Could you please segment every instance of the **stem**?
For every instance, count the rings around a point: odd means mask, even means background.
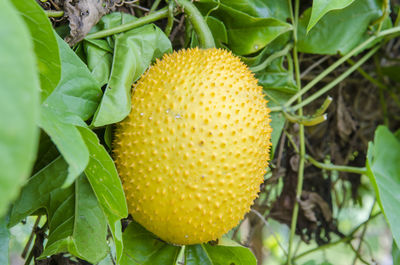
[[[360,240],[360,241],[358,245],[357,249],[355,249],[355,252],[356,256],[354,258],[352,265],[355,265],[357,260],[358,259],[359,259],[363,262],[367,264],[369,263],[364,260],[363,259],[359,253],[360,252],[363,240],[364,237],[367,229],[368,224],[365,224],[361,233]],[[376,203],[376,198],[373,203],[369,214],[369,218],[371,217],[374,207]]]
[[[47,10],[45,10],[45,11],[45,12],[48,18],[49,17],[63,17],[64,13],[64,11]]]
[[[366,72],[360,67],[357,70],[362,76],[373,84],[380,88],[382,88],[387,89],[386,85],[374,78]],[[352,59],[348,59],[347,62],[351,65],[353,66],[355,63]]]
[[[327,170],[334,171],[348,172],[357,174],[364,175],[368,172],[367,171],[365,167],[360,168],[358,167],[344,166],[329,164],[327,164],[319,162],[310,156],[309,155],[305,155],[305,157],[310,163],[319,168]]]
[[[205,49],[208,48],[214,48],[215,44],[213,36],[207,24],[202,15],[192,2],[191,2],[187,0],[176,0],[179,6],[183,8],[184,12],[187,16],[193,26],[194,29],[198,37],[200,47]]]
[[[269,65],[270,65],[272,61],[276,59],[286,55],[290,50],[293,46],[293,45],[289,43],[280,51],[274,53],[268,57],[267,57],[265,61],[264,61],[260,64],[249,68],[253,72],[255,72],[263,70]]]
[[[119,33],[130,30],[149,23],[168,17],[168,7],[165,7],[146,16],[138,18],[137,20],[108,29],[96,32],[97,33],[88,34],[85,39],[97,39],[102,38]]]
[[[293,209],[291,226],[287,259],[287,264],[290,265],[292,264],[293,249],[293,245],[295,233],[297,225],[298,214],[299,210],[299,201],[301,196],[303,185],[304,172],[305,156],[305,144],[304,125],[299,123],[300,153],[300,159],[299,163],[297,184],[296,191],[296,198]],[[293,54],[293,58],[296,80],[297,87],[301,92],[300,66],[299,65],[297,47],[297,26],[299,11],[299,0],[295,0],[294,17],[293,16],[293,10],[291,0],[288,0],[290,7],[292,19],[293,27],[293,37],[294,41]],[[300,107],[297,114],[301,117],[303,116],[303,111]],[[298,102],[300,105],[302,101],[301,96],[298,98]]]
[[[326,76],[334,70],[348,59],[359,52],[372,42],[380,38],[391,34],[400,32],[400,27],[395,27],[390,29],[382,31],[378,34],[374,36],[372,36],[365,41],[360,44],[348,53],[342,57],[320,74],[303,88],[289,99],[284,105],[286,108],[288,107],[295,101],[309,90],[314,87],[315,83],[316,84]]]
[[[380,47],[379,45],[371,50],[365,55],[355,64],[343,73],[337,78],[335,80],[328,84],[312,95],[304,100],[304,101],[290,108],[293,112],[294,111],[312,102],[317,98],[319,97],[331,89],[346,78],[358,68],[374,54]]]
[[[149,13],[151,13],[155,11],[159,5],[161,1],[162,0],[155,0],[150,9]]]
[[[32,242],[35,235],[36,230],[39,224],[41,218],[41,214],[40,216],[39,214],[33,226],[32,231],[29,238],[21,255],[21,257],[25,259],[28,252],[30,248]]]
[[[381,212],[371,216],[365,221],[356,227],[348,236],[341,238],[338,240],[322,245],[309,250],[302,253],[293,258],[293,260],[296,260],[314,252],[329,248],[343,242],[349,242],[354,239],[354,234],[362,227],[381,214]]]
[[[174,21],[174,0],[171,0],[168,4],[168,19],[167,24],[165,29],[165,33],[168,38],[171,33]]]

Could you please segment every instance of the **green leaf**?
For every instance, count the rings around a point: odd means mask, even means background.
[[[299,20],[298,31],[298,48],[300,52],[319,54],[338,54],[336,53],[346,54],[369,35],[367,31],[370,23],[377,19],[382,15],[381,5],[381,0],[355,0],[352,4],[343,9],[331,11],[321,18],[317,24],[307,34],[307,26],[310,20],[311,9],[307,9],[301,16]]]
[[[222,48],[223,44],[227,44],[228,42],[228,37],[226,28],[222,21],[211,16],[208,16],[206,20],[207,23],[211,31],[213,36],[216,43],[216,47],[218,48]],[[198,35],[193,34],[196,36]]]
[[[232,8],[238,10],[247,14],[254,17],[265,18],[274,18],[278,19],[282,21],[286,21],[290,16],[290,10],[288,5],[288,1],[276,1],[254,0],[218,0],[220,1],[213,1],[217,3],[219,2]],[[201,3],[205,0],[200,0]]]
[[[151,24],[143,26],[115,36],[113,64],[110,78],[100,105],[93,119],[93,125],[97,127],[121,121],[128,115],[131,109],[131,89],[132,85],[144,72],[148,67],[153,59],[161,57],[166,52],[171,51],[171,43],[162,30]]]
[[[210,264],[211,265],[229,265],[233,264],[238,265],[256,265],[257,261],[250,249],[242,246],[233,241],[224,238],[223,237],[217,245],[212,245],[208,244],[185,246],[185,264],[196,265]]]
[[[58,157],[35,175],[29,179],[28,183],[24,186],[19,197],[14,204],[11,213],[10,220],[8,226],[10,227],[14,226],[23,219],[34,212],[39,209],[48,207],[48,203],[50,198],[50,193],[55,190],[60,188],[64,181],[68,173],[68,164],[60,157]]]
[[[393,265],[400,265],[400,250],[397,245],[395,240],[393,240],[392,247],[392,251]]]
[[[49,224],[49,234],[47,243],[45,249],[40,258],[67,251],[73,255],[92,263],[96,263],[103,259],[107,254],[109,250],[106,238],[107,236],[107,224],[104,215],[93,191],[86,177],[81,175],[74,184],[76,185],[64,190],[56,190],[51,193],[49,204],[49,215],[51,216]]]
[[[111,71],[112,59],[112,51],[105,50],[103,47],[108,47],[110,49],[107,41],[103,40],[99,40],[95,39],[96,40],[84,41],[83,45],[85,52],[87,56],[87,65],[91,72],[93,77],[98,83],[101,86],[105,85],[108,82]]]
[[[185,265],[213,265],[213,263],[209,256],[208,256],[207,252],[202,244],[197,244],[195,245],[191,245],[185,246]]]
[[[291,96],[295,94],[297,90],[293,76],[291,71],[286,69],[283,65],[283,58],[279,58],[275,60],[264,70],[256,73],[256,77],[263,88],[265,93],[268,100],[268,107],[283,105]],[[284,115],[280,112],[274,112],[270,114],[271,118],[271,126],[273,129],[271,136],[272,148],[271,157],[275,151],[283,129],[285,121]]]
[[[171,245],[163,242],[150,233],[137,223],[133,221],[123,233],[124,251],[120,265],[175,265],[180,249],[180,247]]]
[[[113,161],[105,149],[103,145],[100,144],[96,134],[87,128],[78,128],[90,152],[90,159],[88,165],[85,170],[85,173],[90,183],[102,209],[106,217],[113,236],[116,248],[117,258],[117,262],[121,259],[123,248],[122,235],[122,231],[120,219],[127,217],[128,213],[126,201],[122,185]]]
[[[61,38],[57,36],[57,39],[60,50],[62,69],[61,79],[57,87],[44,103],[44,105],[52,110],[62,120],[69,123],[65,117],[74,114],[83,120],[86,120],[93,115],[101,99],[102,93],[101,88],[97,81],[93,78],[91,73],[85,64],[80,59]]]
[[[2,123],[0,130],[0,166],[1,170],[0,179],[0,217],[3,216],[9,206],[10,201],[14,200],[18,195],[19,191],[25,180],[30,174],[35,158],[39,133],[36,123],[39,116],[40,92],[39,79],[37,75],[37,69],[35,65],[35,58],[30,35],[22,19],[18,16],[17,12],[11,4],[7,1],[0,1],[0,36],[2,36],[0,43],[0,119]]]
[[[54,110],[44,105],[41,109],[39,125],[51,138],[60,152],[68,163],[69,167],[68,171],[68,175],[63,186],[65,187],[72,184],[77,177],[84,171],[89,161],[89,153],[87,148],[78,129],[74,125],[64,122],[54,111]],[[63,118],[67,120],[69,116],[64,115]],[[71,117],[75,119],[75,116]]]
[[[60,79],[61,74],[60,59],[58,47],[54,31],[50,22],[43,9],[37,4],[35,0],[27,0],[23,1],[17,0],[11,0],[12,3],[22,16],[31,34],[30,34],[33,41],[37,62],[37,64],[40,76],[40,80],[42,95],[42,101],[44,101],[51,93],[57,85]],[[10,21],[4,25],[10,25]]]
[[[333,10],[337,10],[342,9],[354,2],[354,0],[314,0],[313,2],[310,20],[307,26],[307,33],[311,30],[318,21],[327,13]]]
[[[368,175],[373,185],[380,206],[391,229],[394,239],[399,246],[400,243],[400,226],[398,226],[398,221],[400,217],[400,209],[398,206],[400,202],[400,193],[398,192],[400,189],[400,142],[385,126],[379,126],[375,132],[374,143],[369,143],[367,158],[367,165]]]
[[[29,215],[40,209],[45,209],[48,215],[49,233],[48,240],[44,251],[42,257],[48,256],[62,252],[69,252],[78,257],[93,263],[100,261],[108,253],[108,248],[106,239],[107,233],[107,225],[106,220],[95,195],[92,190],[89,183],[85,177],[81,175],[74,184],[64,189],[61,187],[68,175],[68,165],[62,157],[59,157],[31,178],[28,183],[24,187],[19,198],[15,203],[12,209],[9,226],[14,226],[24,218]]]
[[[238,9],[234,9],[227,4],[219,3],[212,0],[204,0],[195,3],[203,14],[207,14],[212,9],[211,15],[222,21],[224,23],[227,30],[229,47],[235,54],[242,55],[250,54],[260,50],[279,36],[284,33],[292,29],[292,25],[274,18],[267,18],[255,17],[245,13]]]
[[[5,218],[0,218],[0,264],[8,265],[9,263],[9,245],[10,235],[9,231],[6,226],[6,222]]]

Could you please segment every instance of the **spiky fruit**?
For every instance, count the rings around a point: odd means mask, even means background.
[[[166,55],[147,71],[134,87],[132,97],[132,110],[128,117],[118,125],[115,133],[114,150],[116,166],[121,177],[127,200],[130,213],[136,221],[165,241],[175,244],[195,244],[217,239],[236,225],[249,210],[257,194],[268,164],[271,132],[268,108],[261,89],[253,75],[243,63],[229,52],[221,49],[188,49]]]

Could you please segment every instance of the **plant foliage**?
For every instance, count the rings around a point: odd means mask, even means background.
[[[126,117],[130,113],[132,86],[151,65],[165,54],[183,48],[210,45],[231,50],[253,71],[269,102],[273,129],[271,163],[260,197],[254,205],[255,220],[250,213],[245,219],[264,225],[270,217],[290,227],[283,263],[290,264],[312,253],[339,243],[347,244],[355,251],[356,259],[369,263],[359,254],[365,231],[356,250],[351,243],[357,232],[382,212],[394,237],[392,253],[394,264],[399,264],[400,227],[396,224],[400,217],[400,147],[399,132],[400,102],[398,53],[390,49],[398,46],[399,24],[398,5],[381,0],[288,1],[235,0],[151,1],[150,6],[119,1],[117,11],[101,17],[86,37],[72,48],[64,41],[63,28],[70,26],[65,18],[67,14],[51,1],[19,0],[2,0],[0,4],[0,92],[0,224],[0,264],[8,264],[10,229],[32,216],[39,218],[31,236],[37,235],[34,246],[28,241],[27,249],[31,251],[26,264],[59,257],[95,264],[106,264],[110,260],[116,264],[175,264],[256,265],[263,257],[243,245],[247,239],[238,237],[239,226],[217,242],[185,246],[175,246],[162,241],[129,218],[124,192],[111,153],[113,125]],[[372,210],[367,220],[345,235],[338,229],[336,213],[350,200],[356,201],[362,177],[368,175],[367,191],[376,198],[380,210]],[[343,92],[342,86],[358,71],[360,77],[377,90],[372,107],[365,111],[363,118],[379,107],[383,110],[367,129],[353,120],[357,113],[344,105],[345,96],[355,97],[353,105],[360,104],[359,95]],[[301,240],[323,246],[296,254],[293,241],[297,233]],[[327,260],[304,259],[302,264],[332,264]],[[335,159],[327,154],[340,153],[344,149],[348,151],[347,159]],[[314,145],[309,142],[322,132],[328,135]],[[52,19],[54,8],[64,17],[60,20]],[[361,133],[367,145],[354,145]],[[260,229],[252,235],[265,243]],[[339,141],[326,147],[329,136]],[[342,190],[338,196],[336,183],[342,183]],[[375,67],[366,71],[362,68],[368,63]],[[335,111],[327,108],[334,98]],[[38,231],[46,233],[46,239],[39,237]],[[316,75],[306,80],[310,71]],[[332,203],[333,198],[344,203]],[[333,232],[338,241],[330,238]]]

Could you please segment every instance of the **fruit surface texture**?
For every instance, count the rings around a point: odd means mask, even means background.
[[[116,165],[122,181],[128,204],[129,212],[137,222],[162,239],[173,244],[185,245],[201,243],[217,239],[237,225],[249,210],[258,193],[268,165],[271,133],[269,114],[269,110],[261,88],[247,66],[228,51],[217,49],[195,49],[183,50],[166,55],[147,70],[132,89],[132,110],[128,117],[118,124],[115,132],[113,149]]]

